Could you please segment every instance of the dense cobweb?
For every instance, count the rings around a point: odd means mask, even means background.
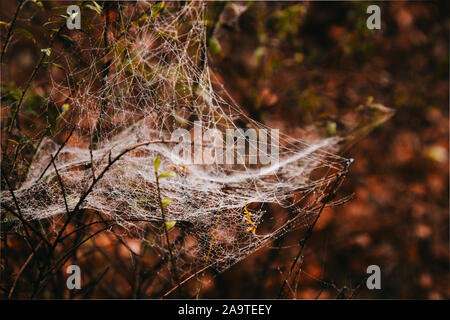
[[[126,228],[143,231],[150,223],[153,237],[144,239],[163,254],[168,254],[161,226],[162,220],[156,188],[154,162],[158,156],[162,161],[158,172],[175,171],[176,176],[160,180],[161,196],[173,199],[166,209],[166,220],[176,222],[170,232],[184,235],[173,247],[178,269],[183,273],[189,273],[199,269],[206,261],[218,270],[222,271],[282,234],[299,226],[306,225],[317,212],[334,181],[345,171],[348,160],[337,155],[339,137],[306,141],[291,138],[250,119],[226,93],[222,85],[213,79],[208,62],[204,3],[194,1],[181,5],[169,2],[155,14],[155,4],[139,2],[126,24],[126,32],[109,38],[109,52],[106,56],[103,48],[91,49],[88,53],[92,60],[90,68],[71,71],[73,76],[83,75],[80,83],[67,85],[55,82],[53,90],[60,92],[74,91],[67,102],[68,111],[61,115],[62,128],[75,128],[67,143],[62,147],[50,138],[43,140],[36,154],[26,180],[15,193],[23,215],[28,219],[46,219],[62,214],[79,206],[79,212],[100,212]],[[245,151],[241,160],[230,164],[207,161],[200,163],[184,158],[173,139],[172,132],[182,128],[193,138],[196,124],[204,131],[214,129],[224,134],[231,129],[255,130],[257,136],[247,135],[244,139]],[[283,221],[271,222],[272,216],[264,209],[270,202],[290,209],[291,215]],[[219,155],[213,140],[206,137],[201,142],[202,152],[213,156],[214,161]],[[277,161],[261,161],[260,154],[269,154],[274,140],[279,153]],[[261,151],[261,139],[264,135],[268,143],[267,149]],[[3,201],[13,203],[8,193],[2,192]],[[250,160],[252,147],[257,150],[256,161]],[[56,167],[64,187],[65,198],[55,168]],[[112,159],[123,152],[119,160],[111,164]],[[49,165],[56,154],[54,165]],[[194,146],[188,146],[194,155]]]

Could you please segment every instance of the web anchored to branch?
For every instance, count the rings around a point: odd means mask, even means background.
[[[63,128],[76,128],[63,148],[51,139],[43,140],[25,181],[15,194],[25,219],[46,219],[65,213],[100,212],[130,230],[143,230],[151,224],[151,232],[144,240],[163,255],[168,254],[163,230],[153,164],[157,157],[161,158],[161,171],[172,170],[177,176],[160,180],[161,194],[174,200],[166,207],[165,219],[172,222],[171,236],[176,239],[172,249],[180,274],[191,274],[201,269],[206,261],[221,272],[287,231],[309,224],[324,203],[329,203],[349,165],[349,160],[336,155],[340,138],[333,138],[305,141],[288,137],[247,117],[212,77],[207,60],[206,47],[205,4],[194,1],[182,5],[170,2],[163,8],[157,4],[139,3],[130,14],[126,32],[109,39],[107,48],[103,47],[87,52],[92,60],[89,68],[70,72],[69,79],[80,78],[75,92],[68,100],[69,111],[61,115]],[[290,209],[291,215],[278,222],[263,208],[271,202]],[[55,82],[53,90],[62,92],[75,91],[71,79],[69,88]],[[6,191],[1,196],[8,207],[14,207],[12,197]]]

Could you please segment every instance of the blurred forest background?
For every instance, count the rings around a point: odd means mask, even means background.
[[[449,18],[449,2],[392,1],[376,2],[381,8],[381,30],[368,30],[366,24],[368,3],[360,1],[332,2],[281,2],[208,2],[208,26],[212,31],[208,40],[210,61],[215,75],[238,103],[254,119],[293,135],[320,132],[330,135],[345,135],[351,116],[358,106],[376,102],[393,109],[396,113],[387,121],[346,147],[342,155],[356,159],[339,193],[344,195],[355,193],[355,198],[342,206],[326,209],[320,218],[306,247],[298,289],[290,291],[286,298],[413,298],[436,299],[450,298],[449,271]],[[294,232],[286,235],[221,274],[208,273],[203,286],[202,298],[275,298],[298,247],[299,234]],[[53,7],[67,5],[67,2],[27,1],[20,12],[16,24],[21,31],[12,36],[1,65],[2,137],[12,101],[21,93],[40,58],[42,48],[48,48],[50,26],[44,26]],[[63,71],[56,66],[49,66],[40,71],[33,80],[17,120],[23,128],[29,128],[37,119],[35,110],[41,108],[51,86],[49,75],[60,78]],[[126,283],[114,278],[116,272],[108,272],[102,280],[105,284],[91,293],[91,297],[129,297]],[[2,0],[0,13],[2,48],[19,1]],[[373,264],[379,265],[382,273],[382,290],[369,290],[365,287],[366,267]],[[67,31],[72,38],[58,40],[54,50],[67,50],[78,39]],[[37,145],[38,138],[29,130],[29,136],[13,136],[16,141]],[[7,254],[12,258],[23,261],[18,245],[11,244]],[[184,293],[188,298],[195,295],[196,283],[187,283]],[[31,147],[25,144],[15,156],[26,159]],[[8,172],[20,183],[20,166]],[[46,110],[48,117],[56,116],[61,105],[54,105],[55,110]],[[112,16],[117,5],[112,2],[107,13]],[[111,245],[112,240],[98,239]],[[0,296],[7,297],[5,290]]]

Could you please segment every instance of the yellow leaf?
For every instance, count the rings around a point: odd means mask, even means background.
[[[167,171],[158,175],[158,179],[165,178],[176,177],[176,173],[172,171]]]
[[[8,139],[8,141],[9,141],[18,145],[19,145],[19,142],[16,141],[12,139]]]
[[[167,231],[171,230],[176,224],[176,221],[174,220],[170,220],[165,222],[165,226]]]
[[[161,201],[161,203],[164,209],[166,207],[172,202],[172,199],[167,197],[163,198]]]
[[[154,167],[157,172],[160,165],[161,161],[160,157],[157,157],[156,160],[155,158]]]

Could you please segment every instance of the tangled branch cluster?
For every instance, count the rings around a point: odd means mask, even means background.
[[[219,271],[224,270],[287,231],[306,225],[324,203],[330,203],[326,197],[338,187],[335,183],[347,169],[348,160],[336,155],[339,139],[334,138],[305,141],[279,134],[279,160],[275,163],[199,164],[186,163],[175,148],[170,134],[179,127],[193,133],[195,123],[201,122],[204,128],[218,130],[225,133],[227,129],[251,128],[259,132],[269,133],[268,140],[272,138],[271,129],[247,117],[214,78],[208,63],[207,48],[207,34],[204,3],[193,1],[182,5],[168,1],[165,7],[140,1],[124,25],[124,32],[105,31],[105,42],[98,48],[83,52],[91,58],[90,67],[70,71],[68,84],[54,83],[54,92],[73,92],[67,102],[68,110],[60,115],[64,129],[75,127],[64,146],[59,145],[49,138],[44,139],[37,152],[25,182],[14,192],[24,217],[30,220],[51,218],[69,212],[77,215],[87,212],[100,212],[140,236],[163,255],[168,255],[166,239],[161,227],[161,215],[153,165],[156,158],[161,157],[161,170],[175,171],[176,177],[160,180],[161,194],[173,200],[166,209],[166,219],[175,223],[170,232],[174,242],[173,249],[177,268],[181,274],[192,274],[204,265],[205,261]],[[290,208],[291,216],[282,221],[275,221],[264,208],[271,203]],[[2,198],[5,205],[14,208],[14,200],[8,191],[3,191]],[[257,141],[247,138],[246,145],[259,147]],[[212,147],[212,141],[203,141],[206,147]],[[83,79],[75,83],[70,79]],[[143,231],[150,226],[150,232]]]

